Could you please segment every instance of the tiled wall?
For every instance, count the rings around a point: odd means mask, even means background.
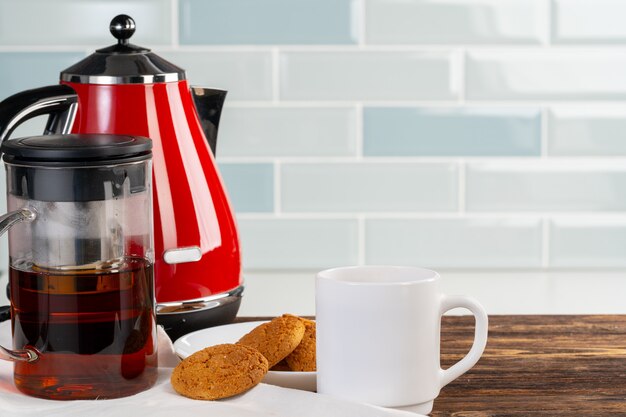
[[[230,90],[218,144],[218,159],[239,219],[246,270],[314,269],[358,263],[408,264],[449,268],[606,268],[626,267],[626,5],[623,0],[129,0],[122,1],[58,0],[0,0],[0,93],[2,97],[22,89],[56,82],[59,71],[95,48],[112,43],[107,28],[109,19],[120,11],[132,15],[138,23],[134,43],[148,46],[186,69],[191,82]]]

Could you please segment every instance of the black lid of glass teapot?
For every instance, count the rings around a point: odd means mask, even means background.
[[[26,137],[4,141],[0,149],[5,161],[10,162],[16,161],[32,166],[38,165],[53,166],[100,165],[125,163],[150,158],[152,143],[150,139],[138,136],[102,134],[72,134],[68,135],[47,135]]]
[[[117,39],[118,43],[98,50],[84,59],[66,69],[61,72],[61,80],[74,83],[103,84],[140,84],[179,81],[185,79],[185,71],[154,53],[150,49],[135,45],[129,43],[129,38],[134,34],[136,26],[134,21],[130,16],[122,14],[113,18],[109,27],[111,34]]]
[[[119,197],[124,194],[124,187],[128,186],[131,193],[146,191],[147,182],[145,164],[139,163],[151,158],[152,141],[147,138],[136,136],[93,134],[73,134],[71,135],[50,135],[27,137],[5,141],[0,148],[5,162],[12,165],[10,173],[7,177],[8,192],[22,198],[43,201],[74,201],[81,202],[103,200]]]

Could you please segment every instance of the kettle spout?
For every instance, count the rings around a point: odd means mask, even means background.
[[[215,157],[218,128],[222,109],[228,91],[191,86],[190,90],[196,109],[197,114],[206,138]]]

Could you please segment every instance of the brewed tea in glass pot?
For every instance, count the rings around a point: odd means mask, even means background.
[[[115,398],[134,394],[153,386],[157,376],[157,350],[153,272],[152,200],[151,193],[151,140],[141,137],[113,135],[46,135],[5,141],[0,148],[6,168],[8,213],[0,217],[0,233],[9,232],[9,279],[13,348],[0,348],[0,358],[15,361],[14,380],[18,390],[30,395],[52,399]]]

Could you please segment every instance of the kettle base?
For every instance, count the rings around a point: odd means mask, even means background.
[[[221,303],[217,307],[195,311],[178,312],[174,314],[161,313],[157,312],[157,324],[162,326],[172,341],[188,333],[210,327],[231,323],[235,318],[240,307],[243,289],[241,286],[239,291],[235,294],[231,294],[227,303]]]

